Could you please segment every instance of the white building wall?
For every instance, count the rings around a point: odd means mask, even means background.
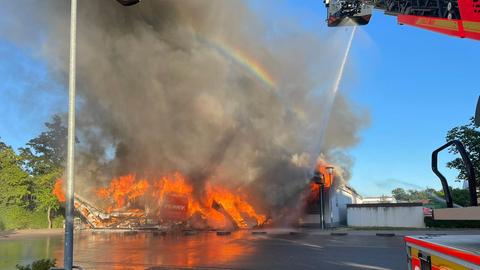
[[[327,226],[332,227],[343,225],[347,225],[347,204],[352,204],[361,203],[361,199],[359,195],[355,193],[350,189],[346,187],[341,186],[331,189],[327,197],[325,208],[325,219]]]
[[[345,226],[347,225],[347,204],[355,204],[362,203],[362,197],[351,188],[343,185],[341,185],[326,190],[324,199],[325,204],[324,208],[325,210],[325,223],[327,227],[334,227],[342,225]],[[299,226],[319,226],[320,222],[320,217],[319,213],[310,213],[302,216],[299,220]]]
[[[359,227],[394,227],[417,228],[424,228],[425,226],[424,221],[423,206],[419,205],[405,204],[393,204],[389,206],[385,204],[373,205],[375,204],[369,204],[367,205],[349,205],[347,208],[347,216],[348,226]]]

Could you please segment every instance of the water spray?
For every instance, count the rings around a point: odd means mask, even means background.
[[[320,124],[320,129],[318,138],[319,138],[316,145],[313,149],[316,155],[313,157],[318,157],[320,154],[323,146],[325,134],[328,127],[329,122],[335,99],[341,82],[343,77],[344,71],[349,54],[352,44],[353,39],[356,31],[356,26],[354,26],[349,39],[342,61],[334,83],[333,87],[329,93],[327,93],[325,105]],[[316,161],[313,161],[315,168]]]

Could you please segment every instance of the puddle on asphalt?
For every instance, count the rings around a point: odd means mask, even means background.
[[[78,232],[75,236],[75,264],[81,266],[85,269],[128,269],[137,270],[155,266],[190,267],[196,266],[213,267],[225,267],[230,263],[234,262],[244,256],[252,255],[256,251],[252,242],[256,238],[251,236],[249,232],[236,232],[226,236],[219,236],[214,232],[204,232],[193,235],[176,234],[163,236],[145,232],[133,234],[98,232]],[[15,264],[27,264],[37,259],[48,258],[55,258],[61,266],[63,259],[63,235],[44,235],[32,237],[22,237],[0,240],[0,269],[15,269]]]

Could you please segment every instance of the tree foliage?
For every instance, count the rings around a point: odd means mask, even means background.
[[[414,202],[425,202],[435,208],[440,207],[444,207],[446,206],[444,198],[444,194],[443,190],[436,190],[428,188],[424,190],[406,190],[402,188],[396,188],[392,191],[392,195],[397,201]],[[470,205],[469,192],[470,191],[462,189],[454,188],[450,188],[452,196],[453,202],[461,206],[465,207]]]
[[[407,202],[420,201],[428,200],[430,199],[432,195],[430,195],[436,191],[432,189],[427,189],[419,191],[420,190],[406,190],[402,188],[397,188],[391,191],[394,198],[398,201],[409,201]]]
[[[451,192],[453,199],[454,203],[455,203],[463,207],[466,207],[470,206],[470,198],[469,191],[465,189],[460,189],[456,188],[451,190],[453,191]]]
[[[63,124],[60,116],[54,115],[51,122],[45,123],[47,130],[43,132],[37,137],[32,139],[27,143],[27,147],[20,149],[21,154],[26,163],[26,167],[32,175],[40,175],[49,174],[63,167],[66,156],[66,147],[68,130]]]
[[[68,130],[63,124],[60,116],[54,115],[51,122],[44,123],[47,129],[38,136],[29,141],[26,148],[20,148],[21,155],[25,163],[25,166],[34,179],[33,183],[33,187],[35,191],[33,195],[33,200],[37,209],[46,210],[49,226],[51,229],[51,211],[59,209],[59,202],[52,192],[56,179],[60,178],[64,168],[64,163],[66,156],[66,147]]]
[[[23,170],[21,157],[15,153],[13,149],[2,142],[0,142],[0,205],[6,206],[10,205],[29,206],[29,197],[31,194],[31,177]]]
[[[59,209],[60,205],[57,199],[52,192],[55,182],[63,173],[66,154],[67,129],[63,124],[60,116],[54,115],[50,122],[45,123],[46,130],[28,142],[25,148],[20,148],[18,155],[11,147],[0,141],[0,206],[19,206],[31,211],[40,211],[47,214],[48,228],[52,227],[51,212]]]
[[[394,198],[398,201],[409,201],[410,199],[410,195],[402,188],[397,188],[393,190],[391,192]]]
[[[474,124],[474,120],[475,119],[471,118],[468,124],[456,127],[448,131],[446,137],[447,141],[455,140],[459,140],[463,143],[475,169],[477,184],[477,186],[479,182],[480,162],[480,130]],[[458,157],[453,160],[447,163],[447,167],[450,168],[456,169],[459,171],[458,178],[460,180],[468,180],[466,173],[461,157]],[[458,155],[457,149],[453,147],[449,149],[449,152],[453,154]]]

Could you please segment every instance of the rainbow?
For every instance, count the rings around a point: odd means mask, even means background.
[[[275,81],[272,76],[265,67],[264,67],[255,59],[251,57],[244,52],[237,48],[230,46],[224,42],[208,40],[201,38],[200,40],[204,41],[222,55],[230,59],[244,68],[254,75],[257,79],[265,84],[275,91],[277,89],[277,85]]]

